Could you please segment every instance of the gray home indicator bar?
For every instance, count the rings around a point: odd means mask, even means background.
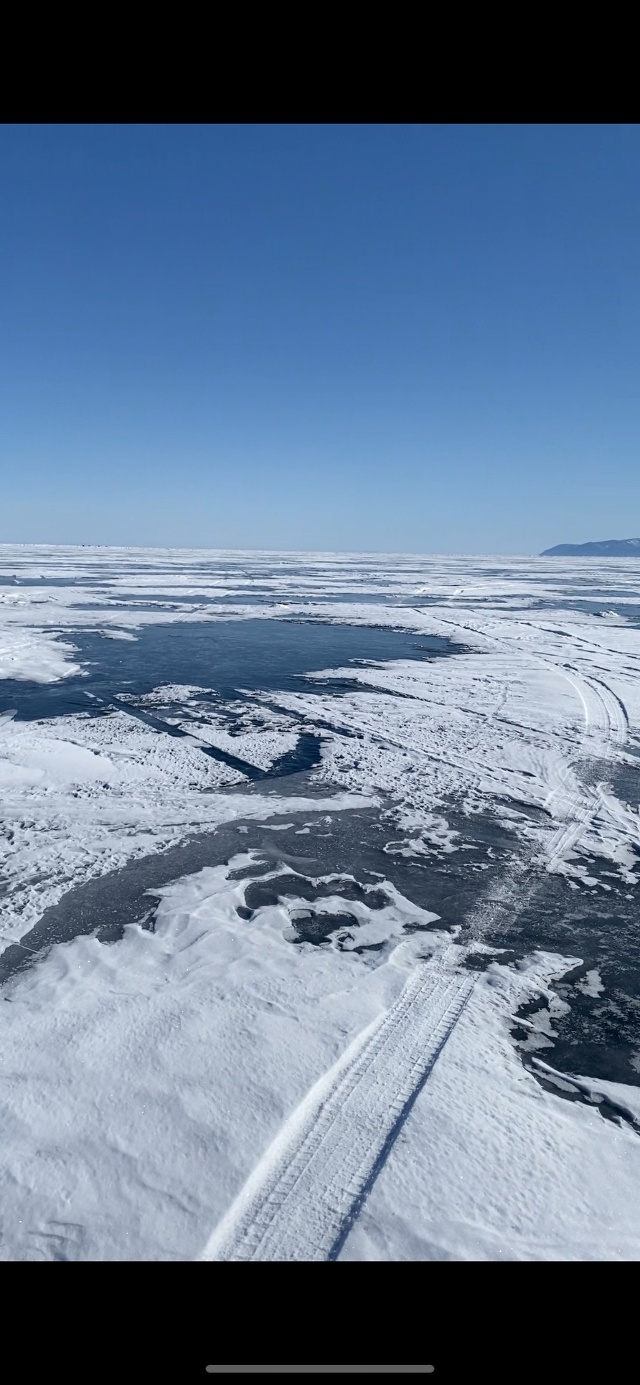
[[[241,1374],[288,1373],[362,1373],[407,1374],[434,1373],[434,1365],[279,1365],[206,1365],[206,1372],[213,1374],[237,1373]]]

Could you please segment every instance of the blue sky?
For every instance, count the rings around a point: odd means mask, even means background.
[[[497,553],[532,553],[557,542],[640,533],[640,125],[3,126],[0,130],[0,439],[3,481],[0,541]]]

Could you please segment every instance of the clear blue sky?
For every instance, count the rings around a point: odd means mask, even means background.
[[[559,542],[640,534],[640,126],[394,126],[7,125],[0,129],[0,352],[1,541],[525,553]]]

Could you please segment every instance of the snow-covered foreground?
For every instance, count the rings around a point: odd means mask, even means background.
[[[640,1251],[640,1064],[637,908],[639,855],[640,561],[449,559],[371,555],[232,554],[0,547],[0,672],[9,695],[0,700],[0,784],[3,807],[3,947],[20,942],[33,964],[5,981],[0,1012],[4,1143],[0,1203],[0,1254],[6,1259],[636,1259]],[[305,622],[403,631],[451,642],[432,653],[319,666],[300,675],[240,686],[232,698],[215,696],[183,666],[119,673],[118,652],[152,627],[192,625],[196,634],[255,617],[289,625],[292,649]],[[154,888],[144,912],[109,946],[99,941],[100,903],[77,936],[43,949],[37,923],[80,884],[120,870],[125,891],[129,866],[194,836],[236,833],[228,859]],[[381,818],[383,848],[357,835],[339,867],[323,868],[349,816],[365,810]],[[593,1069],[554,1060],[557,1029],[577,1013],[586,1029],[576,1054],[593,1057]],[[95,634],[104,634],[110,696],[94,682]],[[524,1043],[513,1040],[514,1015],[523,1006]],[[546,920],[536,936],[535,900],[543,900]],[[545,944],[556,926],[566,942],[554,951]],[[307,770],[298,750],[319,747]]]

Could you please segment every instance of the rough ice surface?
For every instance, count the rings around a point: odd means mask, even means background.
[[[5,1142],[0,1198],[0,1255],[9,1260],[188,1259],[637,1259],[640,1252],[640,955],[637,906],[640,851],[640,561],[261,553],[6,546],[0,548],[0,779],[2,793],[1,944],[31,964],[7,969],[0,1012]],[[139,676],[123,651],[143,648],[144,632],[192,628],[201,671],[208,632],[255,619],[272,622],[283,670],[222,692],[179,652]],[[99,939],[103,909],[120,889],[126,903],[131,871],[157,859],[159,873],[144,907],[108,943]],[[286,658],[311,624],[327,634],[346,627],[341,660],[287,672]],[[95,882],[83,927],[41,941],[37,927]],[[378,657],[361,656],[363,631],[390,642]],[[181,844],[194,869],[170,867]],[[108,639],[97,681],[96,635]]]

